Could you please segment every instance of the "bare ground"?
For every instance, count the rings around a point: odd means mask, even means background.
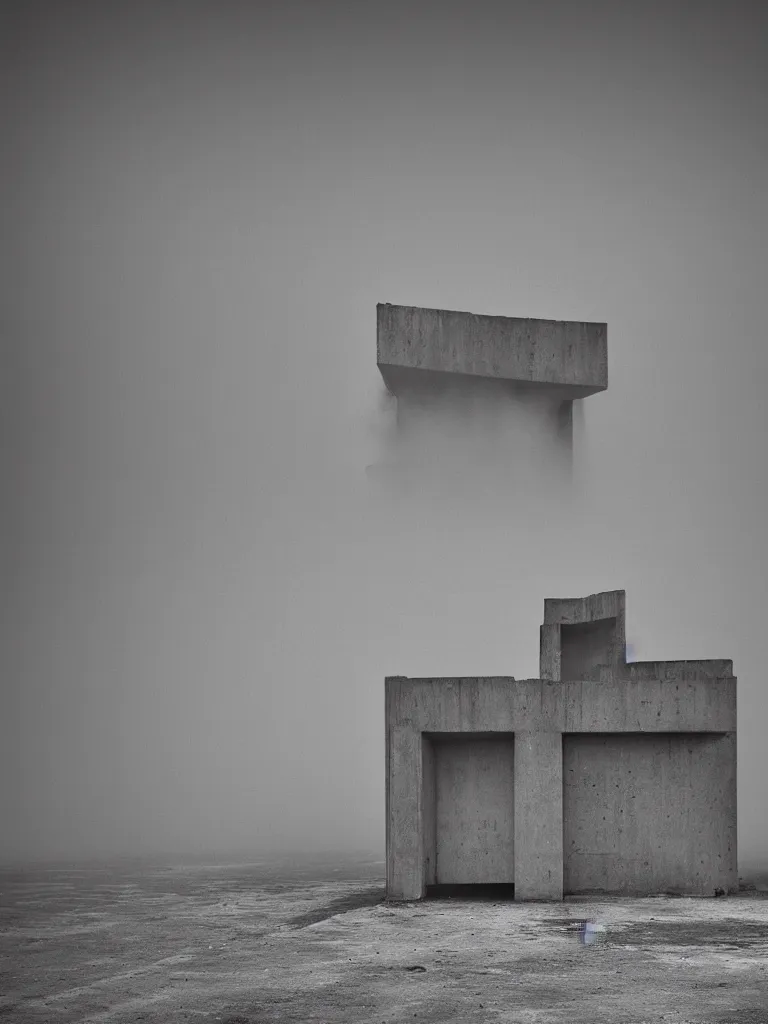
[[[556,905],[457,900],[400,905],[384,904],[380,863],[275,868],[269,865],[122,866],[0,872],[0,1021],[45,1024],[212,1021],[228,1024],[330,1022],[489,1021],[510,1024],[768,1024],[768,892],[749,892],[726,898],[579,899]],[[604,943],[583,947],[568,924],[578,918],[592,918],[606,926]]]

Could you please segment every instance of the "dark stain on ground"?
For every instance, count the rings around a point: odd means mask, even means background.
[[[289,1019],[280,1017],[276,1018],[273,1015],[268,1018],[261,1015],[257,1016],[248,1016],[238,1014],[226,1017],[221,1019],[221,1024],[269,1024],[276,1020]]]
[[[455,900],[467,902],[510,902],[514,901],[515,888],[513,884],[505,884],[451,884],[431,885],[426,887],[426,899],[431,900]]]
[[[335,898],[325,905],[296,916],[290,919],[288,923],[292,928],[301,928],[327,919],[336,915],[382,903],[385,896],[385,890],[381,887],[377,886],[357,891],[347,895]]]
[[[709,1019],[708,1024],[768,1024],[768,1009],[762,1008],[749,1008],[734,1010],[725,1015]]]
[[[745,922],[731,918],[715,922],[689,922],[651,921],[636,924],[608,933],[608,937],[623,944],[634,945],[661,945],[742,948],[748,949],[757,945],[768,944],[768,929],[765,925],[754,922]],[[768,1016],[760,1023],[768,1024]]]

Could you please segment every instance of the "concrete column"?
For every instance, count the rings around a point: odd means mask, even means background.
[[[559,681],[561,677],[561,639],[559,623],[548,623],[540,626],[540,667],[539,678],[551,681]]]
[[[516,901],[535,900],[563,900],[563,794],[562,771],[562,736],[560,732],[534,731],[515,732],[514,748],[515,754],[514,776],[515,794],[514,826],[515,834],[515,897]]]
[[[421,806],[422,844],[422,858],[425,888],[436,883],[436,789],[435,753],[432,741],[426,736],[422,734],[422,799]]]
[[[723,775],[725,795],[725,823],[726,845],[725,863],[723,865],[723,880],[720,885],[728,892],[738,892],[738,886],[737,791],[737,732],[733,731],[724,735],[719,744],[723,761]]]
[[[424,886],[422,819],[422,741],[420,732],[410,727],[393,727],[388,730],[387,741],[387,897],[394,899],[420,899],[425,895]]]

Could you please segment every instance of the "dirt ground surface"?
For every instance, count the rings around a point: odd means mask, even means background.
[[[381,862],[342,864],[148,866],[136,865],[0,871],[0,1022],[48,1024],[208,1021],[229,1024],[450,1021],[552,1024],[768,1024],[768,891],[752,891],[725,898],[571,899],[562,904],[518,904],[496,900],[431,900],[421,904],[384,904]],[[584,946],[571,924],[590,918],[606,928],[601,942]]]

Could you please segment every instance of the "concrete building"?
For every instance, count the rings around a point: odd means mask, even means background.
[[[736,682],[731,661],[625,662],[625,593],[617,590],[580,599],[546,600],[540,638],[540,678],[386,678],[386,810],[387,894],[392,899],[421,899],[434,885],[513,884],[516,900],[561,900],[563,895],[585,893],[647,894],[669,891],[703,895],[737,890],[736,783]]]
[[[398,427],[404,430],[425,411],[450,401],[453,411],[461,407],[486,409],[504,403],[530,409],[548,422],[548,429],[564,453],[571,452],[573,439],[573,401],[607,389],[607,325],[600,323],[567,322],[479,315],[461,312],[381,304],[377,305],[377,365],[390,392],[397,397]]]

